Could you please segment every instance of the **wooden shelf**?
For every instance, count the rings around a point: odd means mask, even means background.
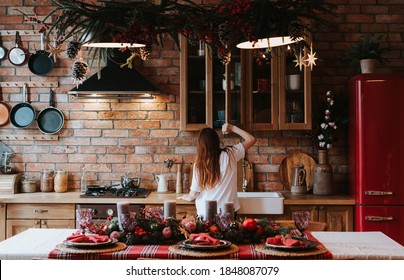
[[[4,88],[19,87],[23,87],[23,86],[25,83],[28,88],[36,88],[41,87],[46,88],[51,87],[53,88],[58,87],[58,82],[34,82],[31,81],[27,82],[0,82],[0,87]]]
[[[11,135],[0,135],[0,140],[5,140],[24,141],[30,140],[39,141],[53,141],[58,140],[58,135]]]

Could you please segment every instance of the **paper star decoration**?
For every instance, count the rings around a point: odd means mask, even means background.
[[[49,43],[48,46],[49,57],[53,56],[54,60],[55,63],[58,56],[59,58],[60,56],[62,51],[59,44],[59,46],[51,46]]]
[[[307,62],[307,66],[310,66],[312,71],[312,69],[314,68],[312,67],[316,65],[315,61],[319,58],[316,57],[316,53],[313,53],[313,48],[310,48],[310,54],[309,52],[308,57],[305,61]]]
[[[299,56],[295,55],[296,59],[292,61],[296,63],[295,67],[299,67],[300,71],[302,70],[303,66],[306,66],[305,61],[304,63],[302,52],[301,53],[300,51]]]

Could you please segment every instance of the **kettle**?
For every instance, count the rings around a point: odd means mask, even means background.
[[[156,179],[158,183],[158,187],[157,192],[167,192],[168,190],[168,182],[166,176],[169,174],[161,174],[159,175],[155,175]]]
[[[304,169],[304,165],[299,163],[294,165],[292,175],[293,176],[291,188],[291,192],[297,194],[303,194],[307,192],[306,182],[305,177],[306,179],[306,170]]]

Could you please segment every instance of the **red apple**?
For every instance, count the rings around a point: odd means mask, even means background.
[[[244,230],[248,232],[255,232],[257,228],[257,223],[255,219],[251,218],[246,218],[243,222],[243,224],[242,225]]]
[[[256,229],[256,233],[254,233],[258,236],[261,236],[263,234],[264,230],[265,229],[261,226],[259,225],[257,225]]]
[[[165,227],[162,231],[163,236],[168,239],[172,237],[172,229],[169,227]]]

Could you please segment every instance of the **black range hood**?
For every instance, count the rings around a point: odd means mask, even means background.
[[[160,94],[158,88],[142,75],[134,68],[122,67],[118,64],[108,60],[107,66],[100,70],[100,80],[98,77],[98,72],[88,78],[80,85],[70,90],[68,94],[74,95],[78,98],[84,98],[109,99],[113,98],[118,99],[130,99],[134,98],[141,99],[149,99],[153,98],[153,94]]]

